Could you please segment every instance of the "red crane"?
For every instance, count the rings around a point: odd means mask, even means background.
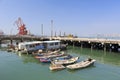
[[[15,21],[16,26],[17,24],[18,30],[19,30],[18,35],[27,35],[28,31],[26,29],[25,25],[20,17],[19,16],[18,20]]]

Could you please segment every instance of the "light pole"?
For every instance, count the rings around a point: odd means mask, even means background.
[[[41,24],[41,35],[43,38],[43,24]]]
[[[53,20],[51,20],[51,40],[53,36]]]

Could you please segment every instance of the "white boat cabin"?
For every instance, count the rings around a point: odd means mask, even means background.
[[[43,41],[45,49],[47,50],[51,50],[60,49],[61,47],[61,42],[58,40],[54,40],[52,41]]]
[[[31,42],[23,42],[18,44],[18,49],[21,50],[31,51],[35,51],[40,49],[44,49],[43,42],[41,41],[33,41]]]

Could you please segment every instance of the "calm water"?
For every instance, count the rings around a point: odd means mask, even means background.
[[[48,67],[49,67],[49,64],[45,64],[41,63],[37,60],[32,57],[32,55],[21,55],[17,53],[9,53],[5,51],[0,51],[0,80],[120,80],[120,53],[110,53],[96,50],[84,49],[74,47],[69,47],[68,51],[66,52],[74,56],[80,56],[79,62],[80,61],[86,59],[87,57],[91,57],[97,60],[94,65],[84,69],[81,69],[73,71],[66,69],[59,71],[50,71]]]

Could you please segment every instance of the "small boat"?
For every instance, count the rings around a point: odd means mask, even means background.
[[[53,58],[53,60],[66,60],[72,58],[72,56],[70,55],[66,55],[64,56]]]
[[[40,53],[42,54],[38,54],[34,57],[37,59],[38,59],[44,56],[49,56],[54,54],[48,53]]]
[[[52,63],[49,68],[51,70],[61,70],[65,68],[64,66],[60,64],[56,64]]]
[[[45,63],[50,63],[51,61],[51,59],[49,58],[40,58],[40,62]]]
[[[71,70],[84,68],[89,66],[93,64],[96,60],[94,59],[88,58],[90,59],[88,59],[84,61],[79,62],[71,65],[66,66],[66,68],[71,69]]]
[[[52,63],[57,64],[71,64],[76,62],[79,58],[80,57],[74,57],[69,59],[63,60],[53,60]]]
[[[49,51],[51,52],[47,51],[49,52],[39,53],[34,53],[32,54],[36,57],[43,56],[47,56],[57,54],[61,51],[59,50],[55,50],[57,51]]]
[[[39,59],[42,58],[53,58],[62,56],[66,55],[63,53],[60,53],[56,54],[48,55],[42,56],[38,56],[34,57]]]

